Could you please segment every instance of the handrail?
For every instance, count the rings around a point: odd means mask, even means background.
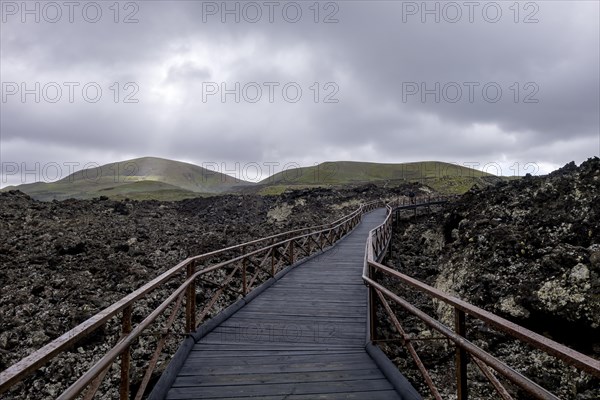
[[[75,398],[87,387],[92,396],[102,381],[95,382],[96,378],[102,378],[115,360],[121,355],[121,372],[120,393],[121,399],[129,398],[130,346],[160,315],[164,314],[173,302],[185,294],[186,300],[186,332],[194,332],[197,326],[196,282],[201,276],[220,269],[235,267],[221,284],[221,288],[210,300],[207,305],[200,313],[199,321],[206,316],[236,274],[241,273],[242,287],[240,292],[244,297],[254,288],[261,272],[273,278],[279,269],[293,264],[298,260],[318,251],[322,251],[343,237],[359,223],[363,213],[370,211],[382,202],[376,201],[362,205],[352,212],[333,222],[310,227],[292,230],[195,256],[189,257],[123,298],[16,363],[0,373],[0,393],[4,392],[102,326],[106,325],[110,319],[122,312],[122,336],[116,345],[112,348],[61,395],[61,399]],[[186,272],[185,280],[157,307],[141,322],[132,330],[131,323],[132,310],[136,302],[145,298],[147,294],[162,287],[168,282],[177,277],[181,272]],[[195,264],[232,251],[241,251],[242,254],[197,271]],[[151,374],[155,366],[151,362],[145,375]],[[145,388],[142,384],[136,398],[141,398]],[[251,271],[255,273],[250,280],[246,273]],[[159,346],[155,354],[159,354],[163,348]],[[260,263],[252,259],[261,256]],[[171,314],[178,312],[177,305]],[[270,268],[264,268],[269,260]],[[168,335],[165,331],[163,339]]]
[[[459,400],[467,398],[467,377],[466,370],[468,354],[503,399],[511,399],[507,391],[494,375],[490,373],[488,366],[538,399],[558,399],[556,396],[494,357],[466,339],[466,331],[465,316],[468,315],[521,341],[529,344],[593,376],[600,377],[600,361],[572,349],[453,296],[447,294],[437,289],[379,263],[389,245],[393,229],[393,214],[398,210],[429,206],[447,201],[435,201],[420,199],[409,205],[386,204],[387,214],[383,223],[370,231],[367,239],[365,261],[363,272],[363,280],[369,288],[369,306],[371,311],[369,317],[369,340],[376,341],[376,303],[378,299],[398,331],[402,336],[402,341],[409,351],[433,395],[437,399],[441,398],[419,357],[414,350],[400,323],[390,308],[386,297],[405,310],[414,315],[431,328],[437,331],[454,343],[457,349],[456,355],[457,375],[457,396]],[[454,331],[422,311],[386,287],[378,281],[376,272],[393,278],[417,291],[454,307],[455,313],[455,324]]]

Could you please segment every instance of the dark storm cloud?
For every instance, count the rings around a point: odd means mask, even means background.
[[[420,13],[421,2],[321,2],[317,24],[312,3],[299,3],[303,15],[296,23],[293,3],[280,2],[271,15],[263,3],[228,2],[228,7],[240,7],[240,23],[229,13],[226,23],[221,23],[220,2],[122,2],[118,17],[107,3],[101,3],[103,14],[99,22],[92,24],[75,11],[73,24],[64,18],[57,22],[20,22],[20,15],[9,13],[3,0],[1,35],[1,76],[4,96],[7,83],[45,84],[56,81],[63,89],[62,101],[34,103],[30,94],[23,103],[18,92],[2,103],[1,158],[13,162],[86,160],[102,163],[135,156],[152,155],[197,162],[297,162],[303,164],[335,159],[349,159],[394,162],[426,160],[499,162],[505,165],[515,162],[537,162],[547,170],[571,160],[581,161],[600,152],[599,111],[599,14],[597,2],[530,2],[533,8],[520,8],[517,24],[511,2],[480,2],[470,23],[467,8],[461,7],[462,17],[452,24],[453,9],[440,2],[428,2],[426,7],[441,9],[439,24],[431,14],[423,24]],[[102,99],[92,103],[81,97],[81,87],[92,82],[102,88]],[[302,88],[302,97],[296,102],[285,98],[285,85]],[[74,102],[68,101],[64,82],[78,82]],[[496,7],[503,12],[499,22],[489,22]],[[247,21],[256,17],[254,4],[258,4],[263,16],[255,23]],[[486,97],[499,88],[503,95],[495,102]],[[238,89],[238,96],[230,93],[221,102],[222,89]],[[523,23],[527,17],[539,20],[534,23]],[[422,97],[422,89],[435,90]],[[219,91],[206,97],[207,89]]]

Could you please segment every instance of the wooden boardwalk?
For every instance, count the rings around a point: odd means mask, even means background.
[[[385,211],[381,209],[364,216],[360,225],[334,248],[294,268],[282,278],[218,326],[194,345],[167,394],[167,399],[232,399],[245,398],[278,399],[403,399],[365,350],[367,322],[367,290],[361,278],[367,232],[385,219]]]

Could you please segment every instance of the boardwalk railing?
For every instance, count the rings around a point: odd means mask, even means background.
[[[367,243],[363,279],[369,288],[369,333],[371,341],[377,342],[377,306],[381,305],[399,335],[402,342],[415,362],[434,398],[441,399],[439,392],[411,342],[411,336],[407,335],[400,322],[390,306],[390,301],[416,317],[429,327],[440,333],[456,346],[456,375],[458,400],[467,399],[467,364],[469,359],[478,367],[497,392],[500,398],[511,399],[511,395],[492,371],[493,370],[535,397],[541,399],[557,399],[559,398],[468,340],[465,320],[467,315],[561,360],[578,369],[596,377],[600,377],[600,361],[594,359],[502,318],[450,295],[379,263],[381,262],[391,241],[393,228],[393,215],[401,210],[425,207],[444,202],[448,199],[430,199],[420,198],[410,204],[387,204],[387,216],[384,222],[370,232]],[[381,283],[383,277],[391,278],[400,283],[427,296],[433,300],[440,301],[454,308],[455,323],[453,329],[425,313]]]
[[[360,221],[363,214],[381,206],[382,202],[373,202],[361,206],[353,212],[334,222],[314,227],[290,231],[204,254],[188,258],[110,306],[0,373],[0,393],[4,392],[84,339],[88,338],[115,317],[120,317],[121,336],[117,342],[64,392],[60,395],[59,399],[72,399],[83,393],[87,400],[95,396],[112,365],[116,363],[120,368],[119,394],[121,399],[130,399],[132,354],[131,348],[143,334],[155,335],[160,331],[154,353],[149,360],[142,360],[146,368],[141,382],[137,387],[136,399],[142,398],[167,342],[167,338],[178,325],[177,319],[185,315],[184,334],[194,332],[200,323],[215,311],[218,301],[226,291],[238,298],[242,298],[266,280],[273,277],[284,268],[293,264],[299,260],[321,251],[334,244],[352,230]],[[144,311],[138,305],[154,293],[167,290],[168,296],[134,327],[132,316]],[[198,283],[211,288],[212,292],[206,293]],[[204,298],[203,304],[197,304],[198,295]],[[159,331],[155,325],[162,323]],[[179,312],[184,306],[186,312]]]

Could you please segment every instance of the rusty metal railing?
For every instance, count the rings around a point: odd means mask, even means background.
[[[387,204],[387,217],[382,224],[371,231],[367,240],[363,278],[365,283],[369,288],[369,340],[377,342],[377,304],[381,304],[391,322],[401,337],[401,341],[409,352],[434,398],[441,399],[439,392],[411,342],[411,337],[407,335],[400,322],[390,306],[390,301],[417,318],[427,326],[438,332],[455,345],[456,351],[455,359],[456,369],[457,395],[458,400],[467,400],[467,364],[469,359],[478,367],[494,388],[500,398],[511,399],[512,397],[492,370],[535,397],[541,399],[559,399],[555,395],[468,340],[466,329],[466,316],[471,317],[481,321],[489,326],[547,353],[578,369],[596,377],[600,377],[600,361],[585,355],[536,333],[448,294],[388,267],[380,263],[391,240],[393,228],[393,213],[399,210],[425,207],[446,202],[448,199],[420,198],[413,202]],[[444,303],[454,308],[455,321],[453,329],[425,313],[381,283],[377,276],[386,276],[431,298]]]
[[[293,230],[204,254],[188,258],[110,306],[0,373],[0,393],[4,392],[105,325],[114,317],[121,317],[121,336],[115,345],[111,348],[57,398],[62,399],[72,399],[83,393],[87,400],[95,396],[112,365],[117,361],[120,368],[119,393],[121,399],[130,399],[131,346],[161,317],[165,319],[154,353],[147,362],[145,371],[134,398],[142,399],[163,349],[183,305],[185,309],[185,333],[193,332],[215,307],[219,298],[228,290],[241,299],[265,280],[275,276],[278,272],[302,259],[333,245],[353,229],[360,221],[363,214],[383,203],[373,202],[361,206],[353,212],[331,223],[309,228]],[[132,319],[137,304],[151,293],[161,289],[170,291],[167,298],[156,307],[140,322],[134,326]],[[213,286],[215,293],[200,307],[197,303],[197,285],[199,281]],[[217,271],[222,272],[218,282],[207,276]],[[178,279],[183,281],[174,290],[166,287]],[[201,269],[199,264],[208,264]]]

